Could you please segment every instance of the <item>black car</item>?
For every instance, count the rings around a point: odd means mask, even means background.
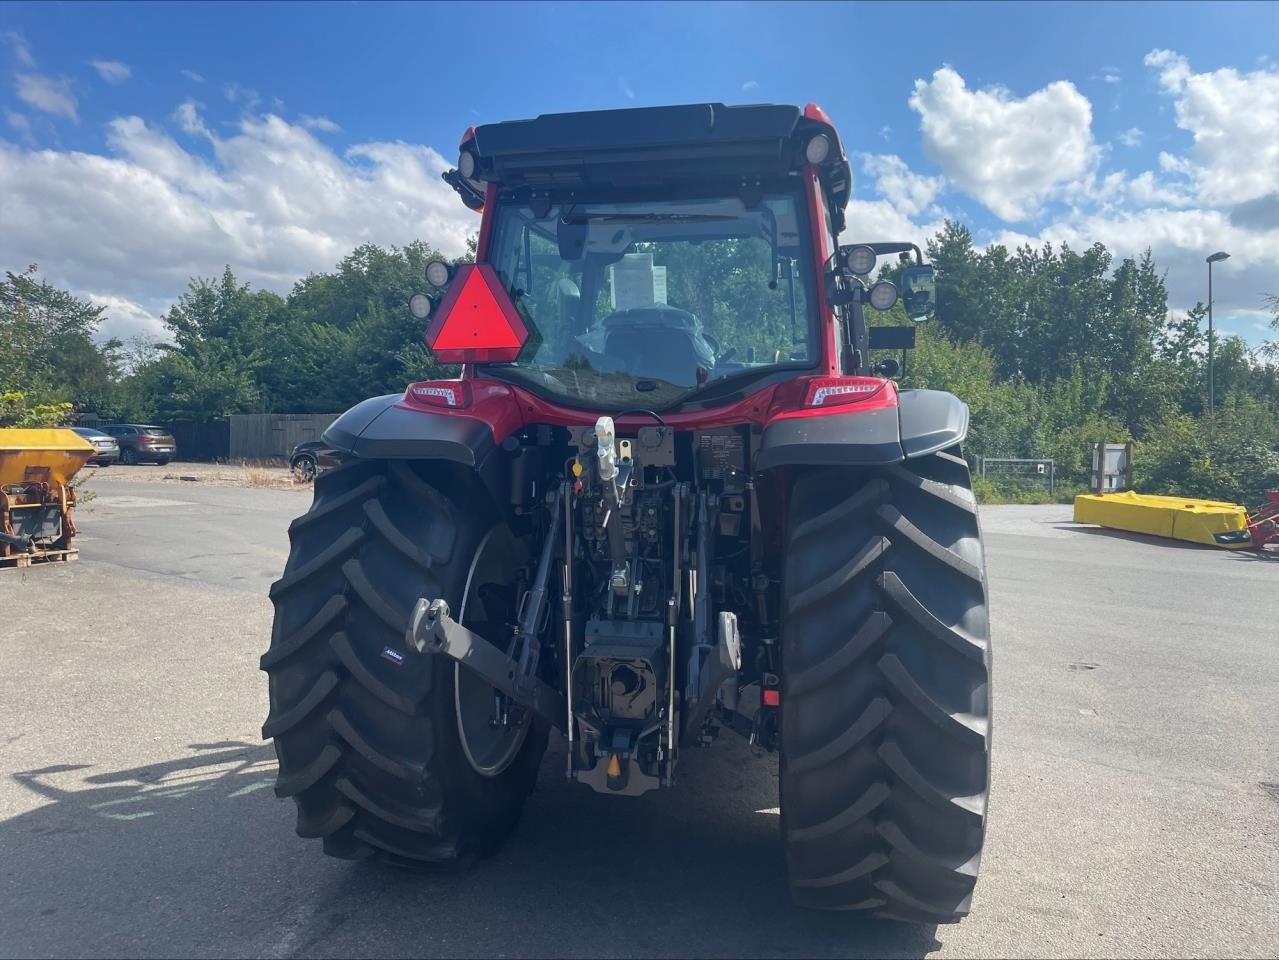
[[[95,454],[88,462],[102,466],[118,462],[120,458],[120,448],[115,438],[99,430],[83,427],[71,427],[73,432],[90,442],[95,448]]]
[[[289,463],[295,478],[301,482],[310,482],[314,480],[319,470],[335,466],[340,462],[339,454],[321,440],[311,440],[297,444],[290,453]]]

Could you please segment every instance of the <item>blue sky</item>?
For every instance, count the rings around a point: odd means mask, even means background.
[[[1203,256],[1221,247],[1231,251],[1216,284],[1220,325],[1255,342],[1262,337],[1261,293],[1279,291],[1279,61],[1279,4],[767,4],[142,4],[0,3],[0,218],[0,266],[15,270],[34,260],[53,278],[109,305],[109,332],[157,331],[156,318],[193,273],[211,274],[227,263],[252,282],[285,291],[298,275],[325,268],[361,240],[401,244],[418,235],[448,250],[475,224],[437,179],[467,125],[557,111],[696,101],[822,103],[839,126],[857,175],[849,236],[922,238],[948,215],[969,223],[980,241],[1100,240],[1122,255],[1152,244],[1180,310],[1205,296]]]

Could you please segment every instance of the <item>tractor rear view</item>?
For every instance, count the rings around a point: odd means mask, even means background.
[[[266,655],[271,708],[263,730],[279,755],[278,795],[296,800],[300,836],[318,838],[329,855],[428,866],[492,854],[515,827],[552,730],[566,742],[565,777],[617,800],[679,785],[679,770],[726,729],[780,754],[781,828],[793,898],[799,905],[924,922],[951,922],[968,913],[985,831],[990,735],[990,657],[984,558],[968,467],[960,454],[968,408],[949,393],[898,389],[887,366],[872,367],[866,309],[890,309],[899,298],[914,320],[929,315],[933,274],[911,242],[838,245],[852,178],[839,136],[819,107],[699,105],[551,116],[468,129],[448,182],[482,218],[475,264],[431,263],[410,306],[436,359],[461,372],[356,405],[324,434],[343,462],[318,476],[312,508],[290,526],[291,556],[272,592],[276,622]],[[885,255],[897,280],[870,280]]]

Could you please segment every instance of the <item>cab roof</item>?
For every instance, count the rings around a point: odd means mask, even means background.
[[[470,180],[451,170],[445,177],[472,207],[482,198],[482,182],[498,182],[504,189],[574,187],[585,184],[652,185],[675,180],[785,176],[803,167],[805,146],[816,133],[827,133],[833,146],[819,170],[836,210],[842,210],[851,188],[851,175],[837,133],[820,107],[769,104],[730,106],[720,103],[694,104],[541,115],[533,119],[501,122],[472,128],[464,135],[460,149],[472,152],[477,165]]]

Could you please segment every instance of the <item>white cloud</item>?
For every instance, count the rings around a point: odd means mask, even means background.
[[[1177,125],[1193,135],[1192,157],[1179,159],[1178,170],[1193,178],[1201,203],[1212,206],[1236,204],[1279,192],[1279,69],[1259,69],[1243,75],[1230,66],[1208,73],[1194,73],[1185,57],[1170,50],[1154,50],[1147,55],[1144,63],[1157,70],[1162,91],[1175,98]]]
[[[11,127],[23,133],[30,133],[30,122],[29,118],[22,114],[12,111],[6,111],[6,120]]]
[[[188,98],[177,109],[173,115],[173,119],[184,132],[193,136],[212,137],[211,133],[205,124],[199,112],[203,105],[193,99]]]
[[[163,326],[162,315],[168,304],[158,304],[151,309],[120,295],[88,291],[84,295],[95,304],[106,308],[98,332],[99,338],[104,340],[115,337],[125,341],[138,336],[149,338],[168,337],[167,332]]]
[[[1121,81],[1121,72],[1118,67],[1112,66],[1103,66],[1097,76],[1104,82],[1111,85],[1118,85]]]
[[[1173,93],[1179,92],[1190,74],[1188,63],[1185,57],[1168,50],[1156,49],[1147,54],[1144,59],[1144,65],[1158,69],[1160,83],[1166,92]]]
[[[760,85],[756,80],[748,80],[742,84],[741,88],[743,91],[750,92],[758,90]]]
[[[187,69],[183,69],[179,72],[186,78],[196,83],[203,83],[205,79],[202,75],[192,70]]]
[[[8,42],[12,47],[14,58],[22,67],[34,67],[36,62],[24,37],[16,31],[5,31],[0,34],[0,38]]]
[[[96,59],[89,62],[105,82],[115,85],[121,84],[131,78],[132,71],[129,65],[119,61]]]
[[[1194,198],[1185,187],[1177,184],[1171,184],[1157,180],[1153,172],[1146,171],[1130,181],[1127,186],[1129,195],[1134,202],[1143,207],[1157,206],[1164,207],[1186,207],[1194,204]]]
[[[271,115],[241,119],[231,137],[210,135],[212,159],[186,150],[161,128],[136,117],[117,118],[107,125],[108,154],[26,149],[0,140],[0,199],[4,229],[0,231],[0,264],[38,262],[49,280],[111,302],[121,316],[102,335],[156,328],[152,320],[183,290],[190,276],[216,276],[228,263],[241,279],[284,293],[309,272],[327,270],[359,244],[402,245],[420,237],[448,255],[459,255],[480,221],[438,176],[449,164],[430,147],[397,141],[366,143],[337,154],[300,125]],[[177,123],[203,124],[195,105],[178,107]]]
[[[223,87],[224,96],[229,102],[242,104],[247,113],[255,112],[261,102],[261,96],[256,90],[245,87],[233,81]]]
[[[337,123],[325,116],[313,116],[304,114],[299,117],[299,122],[308,129],[316,130],[321,132],[332,133],[340,132],[341,128]]]
[[[1132,127],[1120,133],[1117,138],[1122,145],[1129,147],[1136,147],[1142,142],[1143,136],[1143,132],[1140,128]]]
[[[1017,222],[1034,216],[1045,202],[1073,182],[1083,179],[1095,166],[1100,154],[1091,134],[1092,104],[1069,82],[1057,81],[1021,99],[998,87],[974,91],[967,88],[962,77],[949,66],[936,70],[931,81],[917,80],[908,104],[920,115],[925,152],[940,165],[944,175],[1002,219]]]
[[[944,178],[924,176],[912,172],[901,158],[895,155],[882,155],[863,154],[861,158],[864,171],[875,180],[875,191],[896,209],[908,217],[920,214],[932,205],[945,184]]]
[[[71,90],[71,83],[66,77],[55,78],[40,74],[18,74],[15,78],[15,85],[17,96],[28,105],[47,113],[66,117],[74,122],[78,122],[77,101]]]
[[[624,76],[618,76],[619,89],[627,99],[633,100],[637,97],[632,87]]]

